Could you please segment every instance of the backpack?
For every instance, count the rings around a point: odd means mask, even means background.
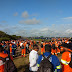
[[[72,69],[72,51],[71,53],[71,60],[69,64],[69,65]]]
[[[9,55],[8,57],[4,58],[0,57],[0,58],[3,62],[4,64],[5,62],[4,67],[4,72],[17,72],[17,69],[14,63],[11,59]]]
[[[53,67],[50,61],[49,60],[50,56],[51,58],[51,53],[47,58],[43,55],[41,55],[45,58],[41,61],[40,66],[37,72],[53,72]]]

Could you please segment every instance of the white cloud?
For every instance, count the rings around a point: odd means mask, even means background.
[[[18,12],[17,12],[13,14],[15,15],[13,16],[18,16]]]
[[[72,27],[72,24],[65,24],[67,25],[64,24],[60,25],[62,24],[59,25],[53,24],[50,26],[42,27],[38,28],[40,27],[33,28],[33,26],[29,25],[31,26],[27,25],[26,26],[21,24],[18,24],[14,26],[9,25],[9,26],[2,27],[2,29],[5,33],[6,32],[10,34],[14,34],[24,36],[28,36],[26,37],[31,36],[47,36],[54,37],[52,36],[56,37],[57,35],[57,37],[61,36],[59,37],[64,36],[62,37],[66,36],[64,37],[71,36],[72,36],[72,29],[69,27]],[[28,27],[32,26],[31,27],[31,28]],[[0,26],[2,25],[1,23]],[[0,29],[1,31],[1,27]],[[65,28],[64,29],[64,27],[65,27]],[[11,30],[12,29],[14,30]]]
[[[38,14],[34,14],[28,15],[30,14],[26,11],[25,10],[22,14],[22,16],[23,18],[34,17],[38,16]]]
[[[8,34],[12,34],[13,33],[11,29],[9,28],[4,28],[3,31]]]
[[[66,29],[68,30],[64,29],[61,29],[61,28],[58,24],[58,27],[59,28],[54,30],[52,28],[46,27],[38,29],[32,29],[30,35],[35,36],[43,36],[56,37],[68,37],[69,35],[69,38],[72,34],[72,29]],[[59,29],[60,27],[60,30],[57,30]]]
[[[27,24],[39,24],[40,22],[40,20],[38,20],[35,18],[31,19],[29,19],[24,22]]]
[[[56,24],[55,26],[57,26],[58,27],[58,29],[53,30],[53,28],[48,27],[38,28],[26,29],[27,30],[24,29],[20,30],[20,29],[15,32],[16,35],[27,36],[27,37],[30,36],[43,36],[56,37],[67,37],[72,35],[72,29],[67,29],[69,28],[63,29],[61,28],[59,24],[58,26]],[[59,30],[60,27],[61,30]],[[52,26],[51,25],[51,27],[52,27]]]
[[[22,17],[27,18],[29,17],[29,15],[27,11],[25,11],[22,13]]]
[[[53,27],[55,27],[55,24],[52,24]]]
[[[68,29],[64,32],[68,33],[72,33],[72,29]]]
[[[39,30],[42,32],[44,32],[50,30],[47,28],[43,28]]]
[[[72,19],[72,17],[66,17],[61,19],[67,19],[65,20],[69,19]]]
[[[37,20],[36,18],[32,18],[34,19],[31,19],[19,21],[20,24],[40,24],[40,20]]]

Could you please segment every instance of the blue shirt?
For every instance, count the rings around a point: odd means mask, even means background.
[[[17,46],[14,44],[12,45],[12,49],[16,49]]]
[[[60,64],[59,60],[55,55],[51,55],[51,58],[50,56],[49,60],[52,64],[53,65],[53,69],[54,71],[57,70],[57,72],[59,71],[61,67]],[[37,63],[40,64],[43,59],[43,56],[41,54],[38,59]],[[46,57],[47,57],[52,53],[48,52],[45,52],[43,55]]]

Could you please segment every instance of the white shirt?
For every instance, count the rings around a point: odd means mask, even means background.
[[[29,70],[32,71],[37,71],[38,69],[37,63],[38,57],[37,51],[33,50],[32,50],[29,55],[29,59],[30,65]]]
[[[28,44],[26,44],[27,49],[28,48]]]
[[[20,45],[21,47],[23,43],[20,43]]]

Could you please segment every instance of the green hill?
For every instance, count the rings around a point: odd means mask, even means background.
[[[2,31],[0,31],[0,41],[5,40],[11,40],[11,39],[15,40],[21,38],[21,36],[11,35],[9,35]]]

